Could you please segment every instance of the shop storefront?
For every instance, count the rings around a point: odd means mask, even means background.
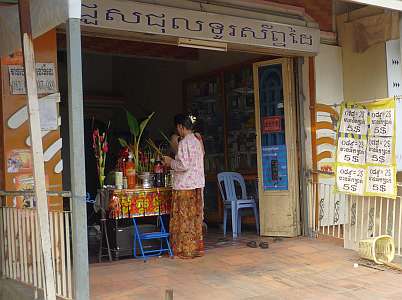
[[[95,248],[104,243],[107,232],[110,251],[100,252],[115,259],[133,255],[134,238],[154,230],[157,222],[166,224],[171,208],[172,190],[170,172],[159,164],[160,155],[172,155],[168,139],[174,131],[173,117],[179,113],[190,113],[196,117],[205,148],[204,218],[210,228],[222,224],[224,207],[216,176],[223,171],[239,172],[245,180],[248,195],[257,200],[261,236],[323,235],[343,240],[346,248],[356,249],[361,239],[388,233],[395,238],[395,251],[401,256],[401,184],[397,184],[396,201],[380,196],[349,197],[335,192],[336,139],[340,105],[346,101],[377,99],[401,95],[399,13],[373,8],[318,0],[302,1],[279,0],[265,1],[220,0],[202,1],[184,0],[160,1],[88,0],[67,9],[73,1],[33,1],[32,19],[41,123],[36,133],[42,135],[46,188],[48,192],[50,236],[46,248],[53,254],[43,257],[40,237],[45,232],[38,222],[38,204],[32,191],[34,184],[31,134],[22,53],[9,51],[19,47],[18,8],[0,0],[0,41],[1,64],[0,109],[0,186],[1,206],[0,221],[1,271],[4,276],[40,288],[53,289],[51,276],[44,280],[43,269],[52,274],[49,264],[53,258],[56,295],[69,299],[77,292],[77,299],[89,298],[87,239],[102,233],[102,241],[95,240]],[[396,136],[397,177],[400,181],[401,139]],[[254,213],[242,215],[242,223],[254,231]],[[167,239],[166,228],[159,226],[159,238]],[[144,130],[142,140],[138,140],[139,126]],[[400,100],[396,98],[396,110],[399,117]],[[104,160],[98,169],[96,155]]]
[[[205,165],[207,181],[205,193],[206,219],[212,223],[222,222],[222,206],[215,176],[221,171],[237,171],[247,178],[250,193],[259,199],[261,227],[261,235],[297,236],[300,232],[300,221],[297,108],[298,101],[295,89],[296,56],[316,55],[320,42],[319,32],[315,24],[295,19],[285,18],[286,23],[264,21],[271,18],[255,13],[256,17],[244,18],[238,10],[226,7],[211,7],[207,5],[197,9],[189,3],[183,3],[182,7],[170,7],[151,4],[116,1],[83,1],[82,22],[84,61],[84,95],[87,107],[86,116],[98,115],[106,125],[112,109],[102,113],[101,105],[113,107],[115,116],[120,115],[112,124],[116,130],[127,131],[124,113],[118,106],[128,108],[137,118],[142,118],[151,112],[157,112],[149,126],[149,135],[156,141],[162,141],[159,131],[170,134],[174,115],[183,111],[195,113],[200,121],[206,149]],[[108,48],[108,43],[132,45],[132,50],[125,59],[117,49]],[[164,49],[157,53],[154,48]]]
[[[105,185],[110,186],[105,206],[105,216],[112,221],[131,222],[132,217],[157,215],[169,212],[170,187],[167,179],[163,187],[128,186],[127,170],[119,168],[122,146],[118,139],[130,139],[126,110],[140,121],[155,112],[144,133],[144,143],[139,147],[157,156],[146,140],[151,139],[167,155],[169,148],[163,136],[173,133],[173,117],[179,112],[191,112],[199,119],[206,152],[205,161],[206,178],[205,199],[205,218],[208,224],[218,224],[222,222],[223,207],[217,183],[217,173],[224,171],[240,172],[246,180],[248,193],[258,200],[261,235],[294,237],[301,234],[301,201],[300,188],[303,184],[300,168],[303,156],[309,155],[301,151],[301,110],[308,110],[308,101],[301,102],[301,95],[308,95],[309,86],[301,80],[309,71],[308,58],[318,54],[320,42],[320,28],[310,17],[288,7],[256,7],[243,3],[237,6],[198,3],[191,1],[178,1],[169,6],[130,1],[83,1],[81,14],[86,162],[86,185],[90,201],[96,197],[99,186],[99,177],[93,151],[93,129],[98,127],[102,133],[109,123],[109,148],[105,170]],[[49,189],[59,190],[71,188],[69,164],[70,148],[67,129],[72,126],[68,114],[68,87],[67,76],[70,58],[65,56],[65,29],[61,27],[36,39],[37,62],[51,71],[45,79],[47,89],[41,95],[50,95],[48,112],[56,107],[60,116],[51,127],[42,127],[46,158],[45,162]],[[3,149],[10,157],[10,169],[19,175],[30,162],[25,160],[24,151],[16,152],[11,150],[29,150],[28,127],[17,126],[25,122],[17,118],[14,127],[6,127],[4,132],[18,139],[15,146],[9,144]],[[2,119],[8,120],[21,109],[22,102],[15,102],[15,108],[5,104],[8,98],[16,97],[18,91],[2,89]],[[16,82],[17,89],[18,78],[12,79],[12,68],[22,63],[13,56],[2,62],[2,79],[4,83]],[[5,190],[18,190],[14,174],[5,169]],[[10,206],[27,207],[34,205],[21,199],[9,199]],[[63,206],[62,198],[57,198],[50,207],[57,211]],[[89,203],[88,223],[98,222]],[[243,223],[254,225],[253,215],[243,218]],[[140,175],[145,169],[137,170],[137,183],[141,185]],[[155,166],[150,164],[144,168],[155,171]],[[121,179],[116,178],[115,171],[123,173]]]
[[[96,127],[103,129],[110,122],[110,150],[105,168],[107,185],[114,185],[113,175],[106,174],[119,170],[117,164],[121,147],[118,138],[128,138],[129,130],[127,126],[125,108],[139,119],[156,112],[146,131],[148,137],[168,150],[164,136],[172,133],[174,115],[181,112],[191,112],[198,118],[206,149],[205,166],[206,177],[205,202],[205,218],[208,223],[217,224],[222,222],[223,208],[216,177],[219,172],[234,171],[241,173],[246,180],[249,195],[258,200],[262,235],[295,236],[300,234],[299,169],[297,110],[299,100],[295,87],[298,64],[296,57],[317,54],[320,42],[320,33],[315,24],[299,18],[273,16],[249,11],[250,18],[241,17],[242,9],[205,5],[197,8],[190,1],[171,7],[128,1],[83,1],[82,8],[83,71],[87,188],[91,199],[95,198],[99,184],[92,146],[92,130]],[[49,115],[58,107],[62,118],[50,118],[42,127],[45,144],[45,160],[49,188],[56,190],[69,189],[68,151],[67,132],[64,128],[68,128],[65,39],[61,28],[56,38],[55,30],[36,40],[38,65],[47,73],[41,79],[44,84],[41,93],[49,98],[44,109]],[[8,123],[3,132],[16,144],[7,143],[4,150],[8,159],[5,181],[5,190],[19,190],[21,184],[29,185],[30,160],[23,155],[29,148],[28,128],[22,125],[24,116],[18,101],[13,101],[16,107],[4,106],[3,117]],[[17,54],[2,61],[2,76],[5,82],[10,82],[3,91],[3,104],[8,103],[7,98],[19,98],[22,81],[18,77],[16,66],[21,65],[21,55]],[[35,206],[21,198],[9,198],[9,204],[18,207]],[[50,205],[51,209],[61,210],[62,198],[55,198]],[[254,224],[254,217],[244,217],[244,223]],[[120,218],[127,217],[123,211]],[[63,171],[62,155],[65,163]]]

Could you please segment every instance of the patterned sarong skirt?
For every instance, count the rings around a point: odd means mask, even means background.
[[[202,232],[203,216],[203,208],[202,189],[195,189],[193,190],[174,190],[172,200],[172,208],[169,228],[171,237],[170,238],[172,248],[175,256],[182,258],[192,258],[202,256],[204,252],[204,248]]]

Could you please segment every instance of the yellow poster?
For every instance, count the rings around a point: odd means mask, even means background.
[[[338,191],[349,194],[364,196],[378,196],[391,198],[395,199],[397,194],[396,175],[395,138],[395,98],[389,98],[366,103],[343,103],[341,109],[337,138],[336,171],[336,186]]]

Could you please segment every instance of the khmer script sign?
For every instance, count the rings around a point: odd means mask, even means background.
[[[365,196],[376,196],[387,197],[395,199],[397,194],[396,173],[395,148],[396,122],[395,124],[395,108],[396,106],[394,97],[370,102],[354,103],[344,103],[341,107],[341,114],[338,136],[336,170],[336,184],[337,190],[344,193]]]
[[[153,34],[160,34],[178,37],[217,41],[236,44],[245,44],[255,46],[284,49],[312,53],[318,53],[320,41],[320,30],[315,28],[303,27],[232,16],[156,5],[147,4],[130,1],[104,0],[83,0],[81,22],[83,26],[88,26]]]
[[[48,94],[57,92],[56,75],[55,64],[51,63],[36,63],[37,86],[38,94]],[[23,65],[8,65],[9,79],[11,94],[16,95],[22,95],[26,94],[25,73]]]

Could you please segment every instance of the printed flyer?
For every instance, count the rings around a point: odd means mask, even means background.
[[[397,194],[396,177],[395,136],[396,131],[395,124],[395,98],[389,98],[366,103],[344,103],[341,108],[340,121],[338,129],[337,138],[336,173],[336,187],[339,192],[362,196],[378,196],[391,198],[395,199]]]

